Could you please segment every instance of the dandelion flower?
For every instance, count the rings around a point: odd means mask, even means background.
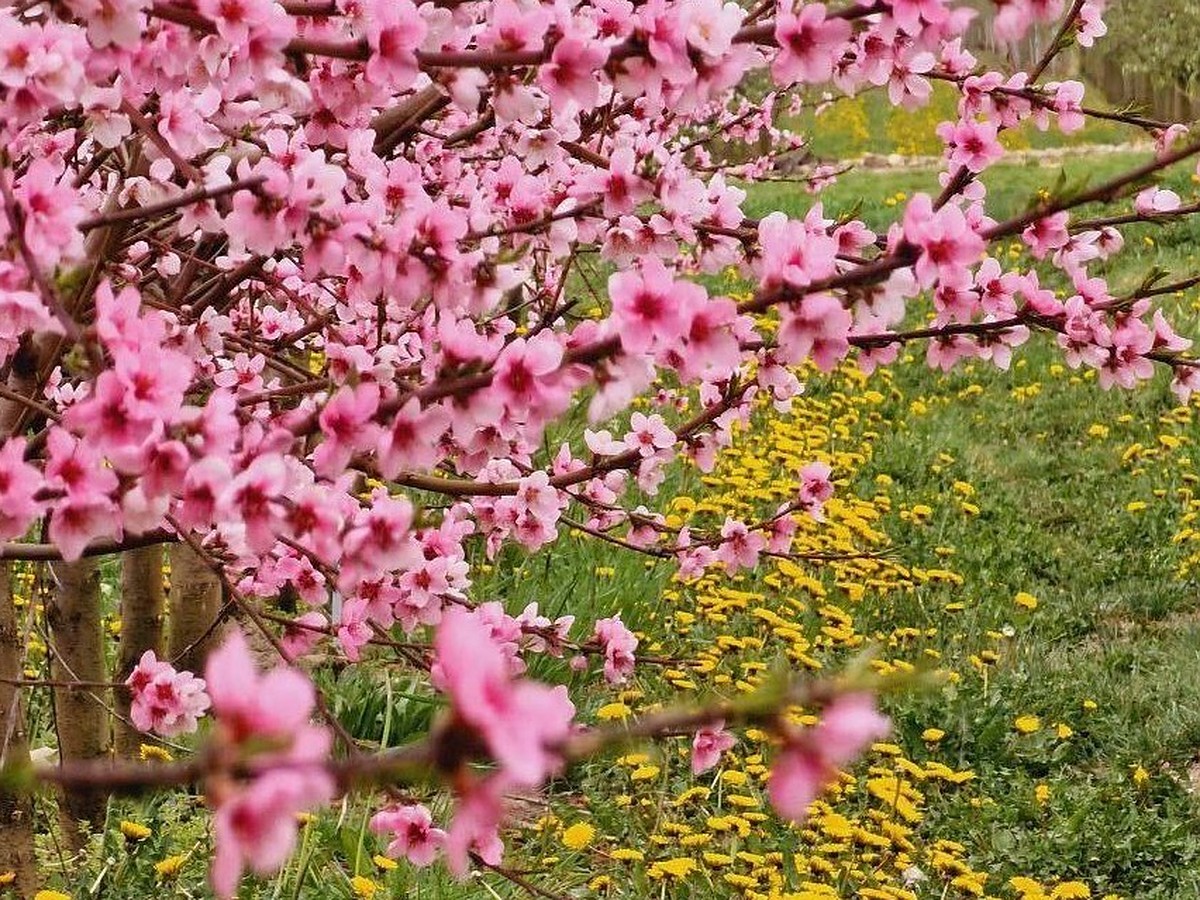
[[[591,824],[584,822],[578,822],[565,829],[561,838],[563,845],[569,849],[577,851],[586,847],[595,837],[596,830]]]

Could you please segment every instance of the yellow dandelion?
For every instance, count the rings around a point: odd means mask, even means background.
[[[696,861],[689,857],[679,857],[673,859],[658,861],[652,864],[647,873],[650,878],[660,880],[667,876],[677,879],[687,878],[697,867]]]
[[[151,836],[152,830],[144,825],[134,822],[126,820],[122,820],[119,825],[119,829],[123,836],[130,841],[141,841]]]
[[[356,875],[350,879],[350,885],[355,895],[366,900],[372,900],[380,888],[379,884],[371,879],[360,875]]]
[[[1037,598],[1026,592],[1022,591],[1017,593],[1014,599],[1014,603],[1024,609],[1032,611],[1037,608],[1038,604]]]
[[[632,711],[627,705],[621,702],[613,702],[600,707],[596,713],[597,718],[602,721],[623,720],[629,717]]]
[[[644,852],[630,848],[619,848],[614,850],[610,854],[611,858],[618,861],[627,861],[631,862],[644,860]]]
[[[569,849],[578,851],[586,847],[593,839],[596,833],[595,828],[587,822],[577,822],[563,831],[561,838],[563,845]]]
[[[166,749],[156,745],[146,744],[139,745],[139,755],[141,760],[146,761],[154,761],[169,762],[173,761],[173,756]]]
[[[1087,885],[1078,881],[1070,881],[1061,883],[1054,888],[1050,895],[1051,900],[1088,900],[1091,896],[1091,892]]]
[[[16,878],[16,872],[10,870],[0,874],[0,886],[9,885],[15,882]]]
[[[182,868],[187,859],[186,855],[173,855],[165,858],[154,865],[155,872],[162,878],[170,878],[176,876]]]
[[[945,737],[946,733],[940,729],[931,727],[924,730],[921,736],[924,741],[931,743],[935,743],[939,742]]]
[[[39,890],[34,895],[33,900],[71,900],[70,895],[54,890]]]
[[[385,871],[390,871],[398,868],[398,863],[394,860],[383,855],[376,855],[372,857],[373,863],[379,868]]]
[[[1030,878],[1023,876],[1016,876],[1009,879],[1009,883],[1012,888],[1022,895],[1022,900],[1038,900],[1045,897],[1044,888],[1040,883]]]
[[[1020,734],[1027,735],[1037,732],[1041,727],[1041,720],[1037,715],[1027,715],[1018,716],[1014,722],[1014,727]]]

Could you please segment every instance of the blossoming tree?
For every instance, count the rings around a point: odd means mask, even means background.
[[[926,341],[931,367],[977,358],[1006,369],[1015,348],[1040,331],[1062,348],[1067,365],[1096,369],[1100,386],[1132,388],[1165,365],[1181,398],[1200,386],[1200,369],[1152,299],[1183,286],[1150,279],[1132,295],[1114,296],[1094,264],[1122,251],[1122,225],[1196,213],[1151,176],[1200,152],[1184,127],[1086,106],[1082,84],[1044,79],[1058,52],[1104,35],[1101,0],[1005,0],[991,22],[999,41],[1016,41],[1039,23],[1054,35],[1031,72],[990,71],[961,42],[975,10],[944,0],[724,3],[719,0],[25,0],[0,7],[0,534],[7,585],[25,562],[52,567],[57,587],[46,611],[55,645],[55,706],[62,732],[58,765],[30,767],[24,741],[18,623],[10,589],[0,599],[0,668],[9,863],[23,892],[34,884],[23,790],[33,781],[60,784],[67,815],[98,821],[111,792],[200,784],[213,813],[212,889],[232,897],[244,872],[274,873],[295,845],[295,816],[351,790],[379,792],[372,826],[417,867],[443,856],[453,873],[502,861],[503,795],[537,789],[575,761],[628,739],[693,733],[693,771],[711,768],[750,723],[777,736],[769,795],[780,815],[799,820],[822,785],[888,727],[863,683],[790,682],[761,696],[666,710],[614,729],[578,727],[569,691],[525,676],[528,656],[549,653],[617,684],[638,664],[638,641],[617,615],[587,623],[473,597],[470,548],[543,550],[566,528],[677,564],[682,577],[752,568],[764,554],[789,555],[799,519],[820,519],[835,473],[817,461],[794,474],[794,497],[761,521],[728,520],[707,530],[671,527],[652,505],[668,464],[683,457],[705,471],[759,399],[781,416],[800,390],[799,365],[830,371],[848,357],[866,370],[893,362],[904,345]],[[816,160],[802,173],[815,197],[805,218],[744,216],[745,188],[804,145],[779,117],[820,97],[878,89],[905,109],[924,104],[937,80],[959,92],[958,118],[938,127],[946,152],[939,196],[916,195],[883,235],[854,218],[828,219],[819,199],[840,161]],[[1003,156],[999,134],[1026,121],[1072,133],[1094,115],[1153,134],[1146,164],[1107,183],[1050,196],[1014,219],[993,219],[979,175]],[[397,749],[369,754],[345,731],[302,669],[314,658],[353,663],[382,654],[414,667],[449,704],[428,735]],[[120,671],[107,672],[100,634],[97,559],[108,554],[122,560]],[[193,756],[152,766],[129,759],[145,731],[169,738],[201,730]],[[432,773],[457,800],[447,823],[397,788]],[[733,268],[754,287],[746,301],[715,295],[704,277]],[[992,245],[1020,238],[1041,267],[1006,270]],[[94,697],[116,678],[117,761],[108,758],[109,711]],[[824,707],[821,725],[801,730],[786,713],[795,704]],[[587,272],[608,274],[595,312],[582,312]],[[654,392],[681,402],[630,413],[632,399]],[[1099,201],[1118,207],[1106,218],[1080,219],[1075,208]],[[162,592],[164,546],[171,562],[170,596]],[[557,423],[588,419],[580,439]]]

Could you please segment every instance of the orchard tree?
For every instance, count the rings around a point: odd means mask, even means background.
[[[470,559],[508,546],[543,553],[565,528],[677,565],[682,579],[791,554],[799,520],[820,517],[835,474],[818,461],[794,473],[794,496],[765,519],[677,529],[652,507],[667,466],[684,457],[704,472],[755,408],[786,416],[805,363],[827,373],[848,358],[868,372],[922,341],[931,367],[979,359],[1003,368],[1034,331],[1061,347],[1067,366],[1095,369],[1100,387],[1133,388],[1167,366],[1180,399],[1200,386],[1200,369],[1152,299],[1195,283],[1148,278],[1133,294],[1114,295],[1096,268],[1122,249],[1122,225],[1180,217],[1200,208],[1153,184],[1155,174],[1200,152],[1182,126],[1087,106],[1081,83],[1047,79],[1056,54],[1105,34],[1100,0],[1004,0],[990,24],[1002,44],[1041,26],[1052,35],[1048,52],[1026,73],[991,70],[962,45],[975,10],[946,0],[849,0],[844,4],[671,0],[8,0],[0,10],[0,534],[8,571],[0,604],[0,715],[4,719],[3,848],[23,894],[35,884],[27,788],[58,784],[64,820],[101,822],[111,793],[199,785],[213,814],[212,889],[229,898],[245,872],[274,873],[294,849],[297,816],[355,789],[378,799],[372,826],[414,864],[501,865],[505,793],[536,790],[576,761],[628,740],[694,734],[694,771],[710,768],[748,724],[775,735],[769,795],[779,815],[798,820],[826,781],[887,729],[866,679],[792,680],[752,696],[657,712],[614,728],[577,726],[569,691],[525,676],[528,656],[549,653],[617,684],[638,664],[638,641],[617,615],[588,623],[473,596]],[[845,161],[812,159],[782,122],[809,105],[877,88],[905,110],[924,105],[938,81],[958,91],[958,117],[937,127],[946,151],[939,195],[916,194],[885,233],[825,213],[819,196]],[[996,220],[978,176],[1003,157],[1000,134],[1024,123],[1074,133],[1093,115],[1154,136],[1145,164],[1106,183],[1047,196],[1016,218]],[[448,702],[429,734],[393,750],[369,753],[344,729],[304,671],[384,657],[408,665]],[[34,573],[44,586],[54,665],[49,682],[24,679],[14,584]],[[747,182],[774,178],[795,157],[814,200],[803,218],[744,215]],[[54,766],[29,764],[21,688],[53,687],[61,758]],[[121,646],[111,674],[102,648],[99,558],[121,560]],[[135,760],[144,732],[168,739],[200,730],[192,755],[167,763]],[[422,800],[432,777],[456,798],[452,818],[436,824]],[[706,276],[733,270],[753,288],[748,300],[715,295]],[[1039,267],[1008,269],[995,245],[1022,240]],[[800,729],[786,713],[796,704],[824,709],[820,725]],[[587,417],[582,440],[565,440],[557,422]],[[1113,214],[1084,220],[1074,210],[1101,201]],[[644,394],[659,399],[658,412],[629,411]]]

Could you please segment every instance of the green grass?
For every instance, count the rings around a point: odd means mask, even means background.
[[[1104,394],[1092,383],[1073,385],[1050,373],[1055,354],[1037,346],[1011,374],[969,372],[938,378],[912,367],[902,367],[900,382],[931,397],[930,412],[910,418],[904,431],[881,442],[872,467],[897,479],[899,497],[935,506],[961,478],[976,487],[981,515],[966,520],[945,509],[905,536],[905,558],[929,559],[938,544],[956,548],[951,564],[965,579],[966,610],[950,615],[919,596],[908,609],[890,604],[875,610],[879,624],[903,622],[946,630],[948,654],[958,642],[975,647],[982,632],[1016,627],[988,681],[908,700],[898,715],[911,742],[932,722],[950,733],[942,748],[976,770],[986,793],[1031,798],[1035,783],[1046,782],[1053,794],[1045,812],[1030,803],[943,809],[942,831],[975,848],[982,865],[1108,881],[1107,887],[1135,897],[1182,897],[1200,889],[1194,867],[1200,848],[1200,822],[1184,776],[1200,745],[1200,631],[1196,580],[1173,577],[1180,552],[1169,543],[1181,514],[1176,497],[1154,498],[1154,488],[1174,492],[1189,467],[1171,458],[1136,475],[1121,460],[1121,450],[1136,441],[1151,443],[1161,428],[1157,419],[1174,405],[1161,382],[1137,394]],[[1012,721],[1025,713],[1068,724],[1077,732],[1072,741],[1040,743],[1013,737]],[[1140,765],[1157,775],[1152,789],[1130,798],[1130,769]],[[1011,601],[1018,590],[1029,591],[1041,601],[1035,613],[1022,613]],[[952,397],[973,381],[985,388],[966,402],[938,403],[934,397]],[[1011,389],[1035,382],[1045,385],[1036,399],[1015,401]],[[1092,423],[1108,423],[1113,433],[1103,441],[1086,436]],[[1125,506],[1136,499],[1151,503],[1144,513],[1128,513]],[[956,460],[950,465],[931,462],[942,452]],[[1098,704],[1095,712],[1084,712],[1085,700]]]
[[[809,137],[808,149],[819,158],[834,161],[855,158],[866,154],[939,156],[944,147],[935,130],[938,123],[957,120],[958,91],[944,83],[934,82],[931,102],[916,110],[908,110],[891,105],[884,90],[872,88],[854,97],[843,97],[825,105],[816,105],[785,121],[791,130]],[[1012,150],[1041,149],[1124,143],[1138,137],[1126,125],[1090,119],[1083,129],[1064,135],[1054,127],[1042,132],[1029,122],[1001,136],[1005,147]],[[1088,102],[1104,109],[1104,101],[1089,89]]]

